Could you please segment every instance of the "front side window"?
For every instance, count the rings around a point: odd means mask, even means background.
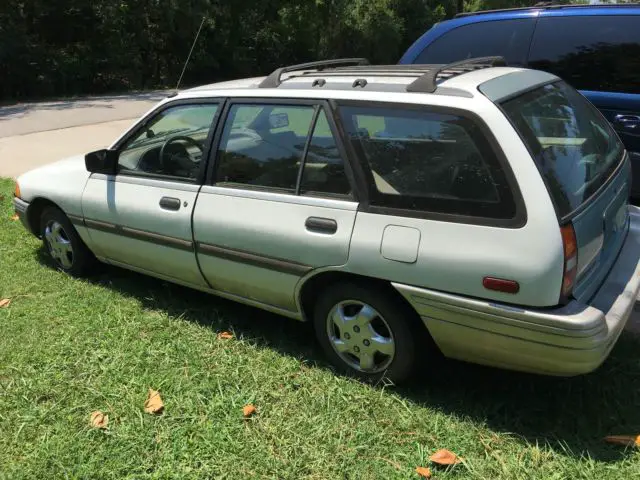
[[[503,109],[528,146],[553,198],[559,215],[563,217],[569,214],[585,202],[604,184],[620,162],[624,153],[624,147],[610,125],[598,111],[578,92],[564,82],[557,82],[533,90],[503,103]]]
[[[445,33],[428,45],[413,63],[426,64],[444,64],[475,57],[494,56],[503,56],[510,65],[523,65],[526,60],[527,52],[535,24],[534,18],[493,21],[487,21],[463,25]]]
[[[323,108],[308,105],[270,105],[236,104],[230,108],[219,147],[216,180],[216,185],[268,189],[284,193],[301,194],[349,194],[351,191],[343,162]]]
[[[358,106],[341,106],[340,111],[350,139],[355,149],[366,162],[370,176],[370,195],[372,205],[448,214],[501,219],[515,218],[516,207],[506,176],[481,130],[471,119],[455,114],[433,112],[425,109]]]
[[[190,104],[167,108],[161,112],[146,125],[141,132],[128,141],[119,152],[118,167],[118,173],[125,174],[159,176],[164,176],[195,181],[200,171],[202,156],[218,106],[217,104]]]
[[[531,67],[553,73],[569,83],[577,89],[587,90],[636,93],[640,93],[640,16],[606,16],[543,17],[539,20],[532,42],[529,63]]]

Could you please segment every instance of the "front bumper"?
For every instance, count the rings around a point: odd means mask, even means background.
[[[26,229],[31,233],[33,233],[29,224],[28,219],[27,212],[30,204],[27,202],[15,196],[13,200],[14,205],[14,209],[16,214]]]
[[[608,356],[624,328],[633,310],[640,288],[640,208],[630,206],[630,225],[628,235],[616,261],[600,288],[587,304],[573,301],[563,307],[548,309],[529,309],[479,300],[398,284],[392,284],[409,302],[420,315],[434,340],[444,355],[451,358],[503,368],[557,376],[572,376],[590,372],[599,367]]]

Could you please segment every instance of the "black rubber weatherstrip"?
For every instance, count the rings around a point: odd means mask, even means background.
[[[207,255],[259,267],[292,275],[302,276],[312,270],[311,266],[272,257],[263,256],[240,250],[232,249],[204,243],[196,243],[196,249],[199,254]]]

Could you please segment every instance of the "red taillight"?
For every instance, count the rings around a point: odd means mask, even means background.
[[[564,271],[561,292],[561,298],[566,300],[571,295],[576,278],[578,265],[578,249],[575,232],[573,225],[570,223],[561,227],[561,234],[563,242],[564,258]]]
[[[497,291],[507,293],[515,294],[519,292],[519,286],[518,282],[511,280],[497,278],[491,277],[483,277],[483,286],[488,289]]]

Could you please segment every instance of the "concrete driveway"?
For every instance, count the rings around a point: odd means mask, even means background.
[[[39,103],[26,103],[0,107],[0,177],[15,177],[26,171],[36,167],[71,155],[80,154],[108,146],[142,115],[166,96],[167,92],[157,91],[138,94],[91,97]]]

